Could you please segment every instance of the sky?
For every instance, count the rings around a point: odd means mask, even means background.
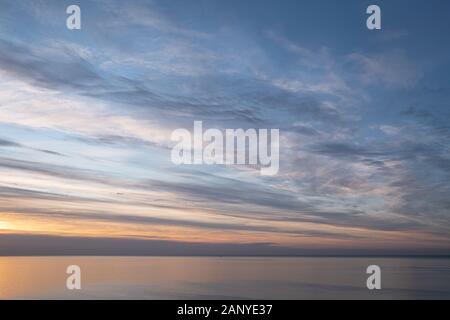
[[[0,255],[43,254],[239,254],[450,254],[450,40],[449,1],[375,1],[381,8],[382,30],[368,30],[366,8],[373,3],[366,1],[220,1],[216,0],[168,1],[0,1]],[[205,128],[276,128],[280,130],[280,170],[275,176],[262,176],[257,168],[243,165],[175,165],[170,158],[172,132],[179,127],[192,130],[194,121],[202,121]],[[66,29],[66,8],[73,3],[81,7],[81,30]]]

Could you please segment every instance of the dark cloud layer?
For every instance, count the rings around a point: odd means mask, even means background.
[[[202,243],[193,243],[144,239],[110,238],[66,237],[39,235],[9,234],[1,234],[0,239],[0,256],[33,255],[40,255],[107,256],[226,256],[293,256],[297,255],[334,256],[358,255],[363,256],[391,255],[395,256],[422,255],[429,256],[447,254],[449,253],[441,250],[417,250],[405,249],[397,250],[377,248],[357,249],[331,249],[290,248],[268,243],[220,244]]]

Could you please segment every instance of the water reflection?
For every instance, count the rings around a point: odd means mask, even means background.
[[[405,299],[450,298],[450,259],[380,258],[314,258],[310,257],[292,258],[169,257],[0,257],[0,299],[33,299],[37,298],[60,299],[251,299],[379,299]],[[366,279],[365,268],[371,264],[378,264],[382,269],[382,291],[370,291],[365,288]],[[65,288],[67,265],[78,264],[82,270],[82,291],[70,291]]]

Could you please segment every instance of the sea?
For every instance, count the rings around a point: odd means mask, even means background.
[[[433,257],[253,257],[112,257],[65,256],[61,257],[0,257],[0,299],[184,299],[323,299],[450,299],[450,259]],[[367,286],[367,268],[372,265],[380,266],[380,289],[369,290]],[[72,275],[67,273],[68,267],[74,265],[80,268],[80,289],[68,290],[67,279]]]

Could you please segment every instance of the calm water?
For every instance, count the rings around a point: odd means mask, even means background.
[[[0,299],[36,298],[65,299],[249,299],[387,299],[450,299],[450,259],[416,258],[315,258],[309,257],[289,258],[171,257],[0,257]],[[82,272],[82,291],[69,291],[65,288],[66,278],[65,268],[72,264],[80,265]],[[378,264],[382,270],[382,290],[370,291],[366,289],[366,267],[372,264]]]

